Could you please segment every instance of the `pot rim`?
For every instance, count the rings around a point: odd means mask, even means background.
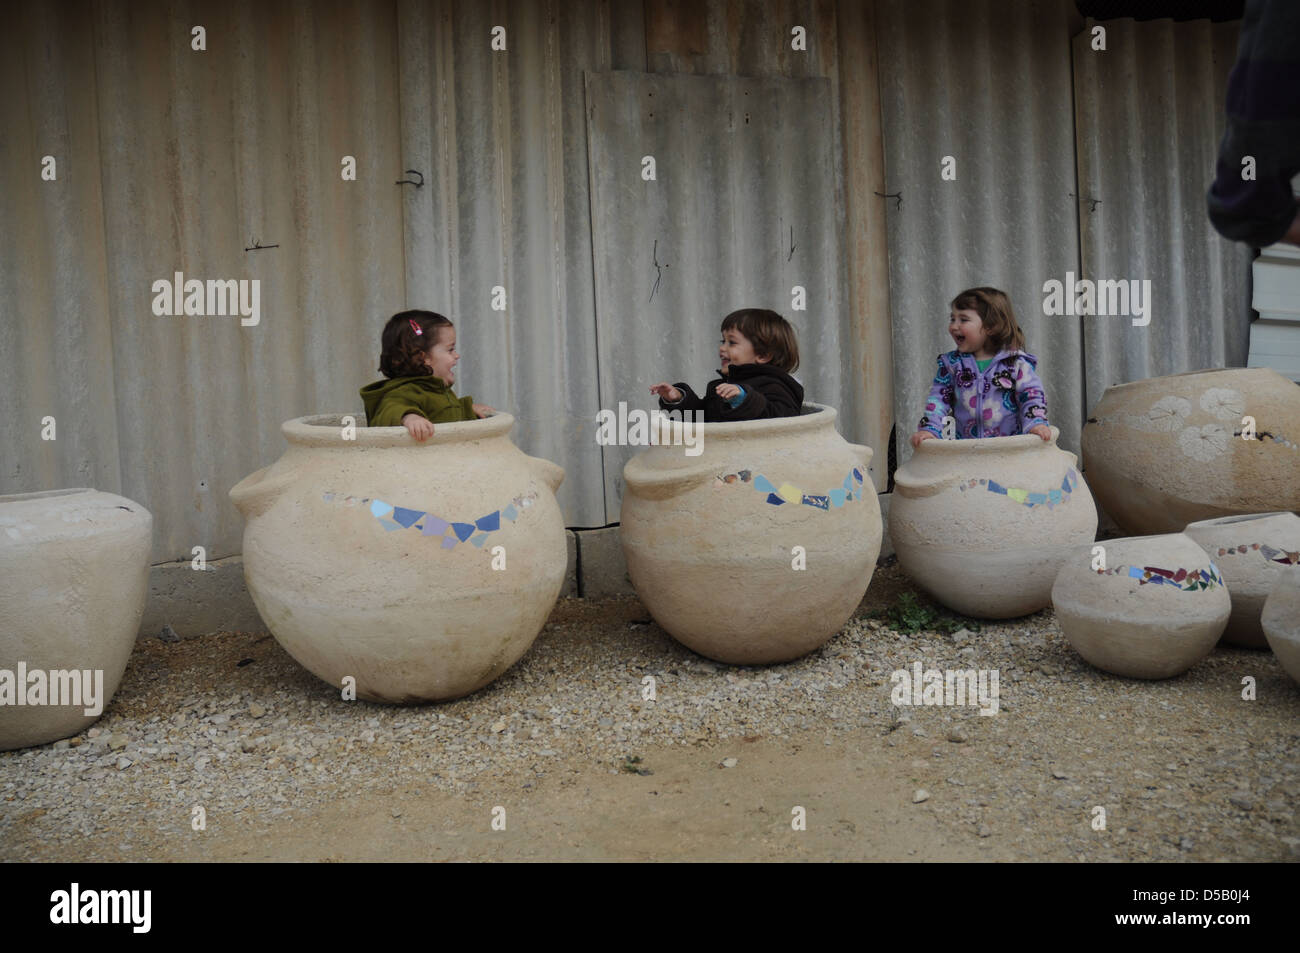
[[[334,449],[376,448],[426,449],[436,446],[469,442],[509,435],[515,419],[511,414],[498,412],[489,417],[470,421],[434,424],[434,436],[418,443],[403,426],[370,427],[358,422],[355,429],[355,439],[345,440],[342,435],[342,418],[348,415],[363,421],[365,415],[353,412],[309,415],[285,421],[280,430],[291,446],[322,447]]]
[[[1280,516],[1289,516],[1299,518],[1292,511],[1274,511],[1249,514],[1240,514],[1197,521],[1187,524],[1183,532],[1187,532],[1194,529],[1206,529],[1214,527],[1223,526]]]
[[[1168,533],[1162,533],[1139,536],[1116,537],[1105,539],[1096,539],[1087,546],[1108,546],[1112,544],[1136,542],[1159,539],[1183,538],[1190,544],[1203,552],[1199,544],[1183,531]]]
[[[837,416],[836,408],[804,400],[800,415],[787,417],[767,418],[734,422],[692,422],[691,426],[712,437],[751,436],[774,434],[803,430],[829,425],[833,426]],[[665,416],[655,417],[659,425],[675,429],[683,428],[686,422],[666,416],[667,412],[662,412]]]
[[[1036,446],[1057,448],[1060,431],[1056,426],[1050,425],[1052,440],[1045,441],[1035,434],[1023,434],[1006,436],[979,438],[953,439],[947,440],[940,438],[922,441],[914,451],[913,457],[922,454],[956,454],[970,452],[985,453],[1021,449],[1031,449]]]
[[[51,498],[98,492],[95,488],[78,487],[60,489],[36,491],[14,494],[0,495],[0,504],[7,503],[31,501],[44,498]]]

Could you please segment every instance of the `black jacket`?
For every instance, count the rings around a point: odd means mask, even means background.
[[[801,384],[784,371],[766,364],[755,363],[731,366],[729,375],[710,382],[703,398],[699,397],[687,383],[679,382],[674,385],[683,395],[683,399],[675,404],[660,399],[660,408],[665,411],[682,410],[696,411],[703,410],[705,422],[733,422],[769,418],[796,416],[802,413],[804,390]],[[745,390],[744,400],[734,409],[716,393],[717,387],[730,382]]]
[[[1228,78],[1226,100],[1226,130],[1219,149],[1215,180],[1208,194],[1208,209],[1212,224],[1223,236],[1262,248],[1282,239],[1298,211],[1290,181],[1300,170],[1300,48],[1300,6],[1293,0],[1247,0],[1240,30],[1237,60]],[[1245,157],[1251,157],[1254,175],[1243,179]]]

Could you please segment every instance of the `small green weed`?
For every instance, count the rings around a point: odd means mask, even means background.
[[[950,635],[963,627],[976,633],[981,627],[977,621],[945,611],[927,602],[921,602],[912,592],[905,592],[899,597],[898,602],[883,613],[884,621],[897,631],[908,634],[924,631],[934,631]]]

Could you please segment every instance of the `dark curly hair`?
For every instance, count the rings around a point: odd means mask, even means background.
[[[741,309],[728,314],[720,325],[723,332],[734,329],[750,341],[757,356],[766,357],[771,365],[791,374],[799,365],[799,352],[794,329],[785,319],[775,312],[767,309]]]
[[[432,373],[424,359],[424,355],[436,345],[442,327],[453,327],[452,322],[444,316],[435,312],[417,309],[399,312],[389,319],[382,333],[381,341],[382,347],[379,370],[387,378],[428,376]]]

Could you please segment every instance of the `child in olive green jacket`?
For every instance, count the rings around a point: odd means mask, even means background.
[[[409,310],[393,315],[383,330],[380,370],[386,377],[360,389],[369,426],[404,426],[416,440],[422,441],[434,433],[433,424],[471,420],[492,415],[492,407],[473,403],[472,397],[457,397],[451,388],[459,355],[456,351],[455,328],[446,317],[430,311]]]

